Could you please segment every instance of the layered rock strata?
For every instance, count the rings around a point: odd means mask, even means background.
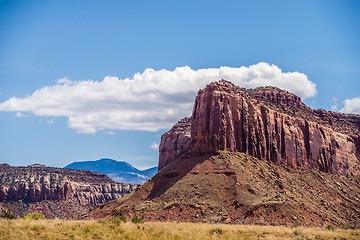
[[[52,168],[37,164],[26,167],[12,167],[6,164],[0,164],[0,200],[3,206],[13,208],[13,212],[23,215],[22,212],[31,211],[25,208],[33,208],[32,204],[38,206],[40,211],[47,209],[51,206],[71,204],[72,211],[65,207],[62,210],[45,212],[48,217],[63,217],[63,213],[66,212],[69,218],[76,216],[79,212],[84,211],[97,205],[103,203],[119,198],[135,189],[138,185],[116,183],[104,174],[83,170],[75,170],[56,168]],[[23,210],[16,209],[21,205]],[[27,203],[25,205],[17,202]]]
[[[187,148],[174,148],[176,141],[171,140],[169,132],[163,135],[162,142],[175,142],[170,147],[164,148],[160,145],[159,169],[161,169],[178,156],[177,152],[191,151],[196,154],[215,153],[220,150],[225,150],[233,152],[243,152],[261,159],[296,168],[302,166],[318,169],[324,172],[360,176],[360,116],[328,112],[323,110],[312,110],[302,103],[300,97],[285,91],[272,87],[249,89],[240,88],[227,81],[222,80],[208,85],[203,89],[199,91],[194,104],[191,123],[186,132],[178,132],[176,139],[180,139],[182,134],[189,135],[189,129],[191,133],[190,144],[182,146]]]
[[[159,161],[158,170],[161,170],[167,165],[174,161],[175,159],[188,151],[190,147],[191,127],[191,119],[187,117],[182,119],[172,127],[172,129],[162,135],[160,144],[159,149]]]

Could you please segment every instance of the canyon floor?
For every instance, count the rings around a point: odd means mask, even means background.
[[[360,229],[351,229],[335,228],[327,225],[320,228],[309,228],[293,226],[292,227],[278,226],[240,225],[210,224],[202,223],[150,222],[146,222],[142,224],[136,224],[128,222],[124,223],[115,218],[107,220],[36,220],[24,220],[20,219],[12,220],[0,220],[0,239],[21,239],[25,240],[30,239],[129,239],[140,239],[144,240],[151,239],[175,239],[179,240],[184,239],[280,239],[360,239]]]

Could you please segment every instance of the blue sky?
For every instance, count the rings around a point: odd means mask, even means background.
[[[311,107],[360,114],[360,5],[358,1],[88,1],[6,1],[0,1],[0,161],[15,165],[28,165],[36,162],[52,166],[62,167],[74,161],[95,160],[104,157],[127,161],[137,167],[145,168],[157,165],[158,151],[154,145],[159,144],[161,134],[180,118],[191,114],[191,104],[198,89],[220,76],[225,76],[239,85],[255,87],[257,83],[274,85],[293,92],[305,98],[304,102]],[[256,79],[249,78],[255,74]]]

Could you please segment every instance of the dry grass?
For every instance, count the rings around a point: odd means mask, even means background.
[[[307,228],[299,227],[293,228],[277,226],[234,225],[191,223],[149,222],[143,224],[123,223],[117,219],[111,220],[101,220],[97,221],[91,220],[82,221],[80,220],[26,220],[18,219],[16,220],[0,220],[0,239],[20,239],[24,240],[29,239],[139,239],[143,240],[150,239],[251,239],[360,239],[360,230],[348,230],[336,228],[332,231],[325,228]]]

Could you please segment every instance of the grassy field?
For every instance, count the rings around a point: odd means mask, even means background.
[[[137,239],[141,240],[152,239],[257,239],[360,239],[360,230],[344,229],[327,227],[321,228],[286,227],[270,226],[240,225],[206,224],[196,223],[147,222],[136,224],[129,222],[124,223],[117,218],[110,220],[101,220],[97,221],[89,220],[84,221],[80,220],[24,220],[20,219],[12,220],[0,220],[0,239],[19,239],[23,240],[28,239]]]

